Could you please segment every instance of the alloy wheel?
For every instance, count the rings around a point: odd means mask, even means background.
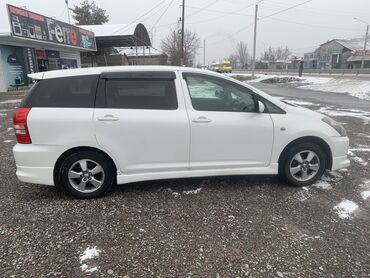
[[[103,185],[105,177],[104,169],[100,164],[93,160],[89,159],[80,159],[71,166],[68,171],[68,179],[71,186],[78,191],[82,193],[90,193],[95,191],[99,189]]]

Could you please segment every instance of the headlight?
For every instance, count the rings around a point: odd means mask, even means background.
[[[345,128],[344,129],[343,125],[328,117],[326,117],[322,118],[323,123],[324,122],[335,129],[341,136],[347,136],[347,134]]]

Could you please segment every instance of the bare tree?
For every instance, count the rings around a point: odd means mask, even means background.
[[[242,41],[241,41],[237,44],[236,51],[236,56],[239,61],[240,67],[241,69],[245,69],[248,67],[248,63],[249,57],[248,48],[246,43]]]
[[[238,66],[238,58],[236,54],[230,54],[228,58],[228,59],[230,62],[233,68],[236,69]]]
[[[261,54],[261,60],[270,61],[285,60],[289,59],[288,58],[291,54],[291,52],[287,46],[286,47],[282,47],[274,48],[270,47],[265,51]]]
[[[180,65],[181,59],[181,34],[176,30],[171,30],[171,32],[162,40],[161,45],[161,49],[168,55],[171,65]],[[196,33],[189,30],[185,30],[184,39],[184,65],[188,66],[192,66],[194,58],[200,46],[200,40]]]

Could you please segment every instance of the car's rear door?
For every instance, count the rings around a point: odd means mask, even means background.
[[[102,74],[99,83],[98,94],[94,116],[94,121],[96,136],[99,145],[108,152],[116,159],[123,174],[141,174],[187,170],[189,161],[189,138],[190,128],[180,84],[176,72],[119,72]]]

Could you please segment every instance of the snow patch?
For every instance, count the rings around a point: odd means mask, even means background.
[[[338,204],[335,207],[334,205],[334,210],[337,212],[338,216],[342,219],[347,219],[351,218],[353,213],[357,210],[359,206],[355,203],[352,201],[348,200],[344,200]]]
[[[348,153],[349,158],[357,163],[361,164],[363,166],[367,166],[368,162],[363,159],[362,158],[355,155],[351,149],[349,149],[347,155]]]
[[[337,117],[352,117],[357,118],[362,120],[364,124],[368,124],[370,121],[370,112],[365,111],[356,109],[346,109],[334,108],[329,106],[327,107],[321,107],[317,112],[330,116]]]
[[[330,189],[332,188],[331,184],[329,182],[322,180],[320,180],[318,181],[311,186],[313,187],[323,189],[325,190]]]
[[[272,75],[266,74],[264,75],[257,75],[257,78],[246,82],[249,83],[254,83],[258,82],[267,83],[283,83],[296,85],[299,89],[307,89],[326,92],[337,93],[345,93],[360,99],[370,100],[370,80],[360,80],[353,78],[350,79],[344,78],[316,77],[306,76],[300,78],[295,76],[289,75]]]
[[[86,261],[90,261],[100,256],[101,250],[97,248],[97,246],[93,247],[87,247],[86,249],[80,257],[81,270],[87,272],[93,272],[97,270],[98,269],[97,266],[91,267],[86,263]]]
[[[370,148],[350,148],[352,149],[348,149],[353,152],[353,151],[357,152],[355,151],[362,152],[370,152]]]
[[[364,191],[360,193],[361,197],[365,200],[367,200],[370,196],[370,191]]]
[[[199,192],[203,189],[202,188],[198,188],[194,190],[184,191],[183,190],[183,194],[188,195],[192,194],[196,194],[201,193]]]
[[[19,103],[23,100],[21,99],[14,99],[16,100],[12,100],[0,101],[0,105],[3,104],[12,104]]]

